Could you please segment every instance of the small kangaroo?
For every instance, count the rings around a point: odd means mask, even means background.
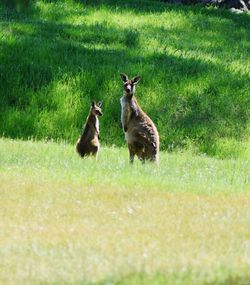
[[[77,142],[76,149],[80,156],[82,157],[87,156],[92,154],[93,155],[97,158],[99,149],[100,147],[99,138],[100,140],[99,121],[98,116],[102,116],[102,112],[101,107],[102,103],[100,102],[96,104],[95,102],[92,102],[89,114],[86,121],[83,131],[82,135],[80,137]]]
[[[125,138],[127,142],[129,151],[130,158],[130,162],[133,163],[135,154],[143,163],[146,160],[152,161],[158,163],[159,161],[159,135],[156,127],[152,121],[147,115],[141,108],[138,103],[135,97],[135,85],[140,81],[140,76],[137,76],[129,80],[127,74],[120,74],[122,80],[124,84],[124,96],[120,99],[121,105],[121,121],[123,129],[125,133]]]

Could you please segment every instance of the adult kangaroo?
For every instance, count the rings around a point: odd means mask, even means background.
[[[127,75],[122,73],[120,75],[124,85],[124,96],[120,99],[121,105],[121,121],[123,129],[128,146],[130,158],[130,162],[133,163],[135,154],[143,163],[146,160],[152,161],[158,163],[159,161],[159,135],[156,127],[153,122],[141,108],[138,103],[135,96],[135,85],[140,81],[140,76],[133,77],[130,81]]]
[[[102,116],[101,103],[96,104],[95,102],[92,102],[90,109],[89,114],[86,121],[82,135],[80,137],[77,142],[76,149],[80,156],[82,157],[90,155],[93,155],[97,157],[100,146],[99,139],[100,138],[99,121],[98,116]]]

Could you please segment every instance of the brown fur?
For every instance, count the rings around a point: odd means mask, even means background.
[[[125,74],[121,74],[122,79],[124,83],[124,95],[121,99],[122,113],[121,118],[123,129],[125,133],[125,137],[127,142],[130,156],[130,161],[133,162],[135,154],[142,161],[148,160],[158,163],[159,159],[159,135],[156,127],[153,122],[141,108],[138,103],[134,95],[135,91],[135,85],[140,79],[140,77],[136,77],[130,80],[128,78]]]
[[[88,116],[85,125],[82,135],[80,137],[77,142],[76,149],[80,156],[82,157],[90,155],[93,155],[97,157],[100,146],[99,137],[100,139],[99,125],[99,121],[98,116],[102,116],[102,113],[100,108],[100,104],[97,104],[97,105],[93,102]]]

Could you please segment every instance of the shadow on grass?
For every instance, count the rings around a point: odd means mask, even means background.
[[[14,14],[2,13],[6,19],[11,18],[11,22],[2,22],[4,32],[1,40],[0,67],[0,79],[3,83],[0,90],[1,101],[0,112],[0,119],[3,123],[0,127],[0,133],[13,138],[27,137],[65,139],[71,142],[75,141],[89,108],[89,103],[92,99],[104,101],[104,116],[101,121],[102,140],[107,144],[123,145],[123,135],[120,129],[120,110],[119,99],[122,93],[119,72],[126,72],[131,75],[140,74],[143,78],[138,89],[138,98],[144,108],[155,121],[159,129],[163,149],[170,149],[185,145],[187,139],[196,141],[204,151],[209,152],[209,145],[213,144],[219,137],[230,137],[238,139],[244,136],[248,121],[249,98],[245,95],[248,84],[248,76],[239,72],[230,72],[222,64],[210,62],[194,56],[184,56],[189,47],[179,47],[179,31],[176,27],[171,30],[171,40],[166,44],[176,50],[181,49],[184,53],[170,54],[165,50],[142,53],[145,35],[133,29],[116,27],[106,22],[91,24],[84,23],[76,24],[67,24],[44,19],[39,16],[40,11],[36,10],[33,14],[22,17]],[[138,9],[143,12],[163,12],[167,7],[163,4],[158,5],[148,2],[135,1],[132,8],[129,3],[109,1],[105,1],[105,5],[115,9]],[[158,34],[162,35],[158,40],[159,44],[164,47],[164,35],[168,35],[170,31],[145,25],[151,39]],[[186,42],[189,37],[196,41],[200,51],[209,52],[209,48],[202,48],[202,36],[194,36],[193,31],[183,31],[186,35]],[[222,49],[228,40],[228,26],[220,30],[217,24],[221,42],[216,46]],[[184,13],[192,8],[176,6],[167,6],[168,9]],[[86,6],[97,7],[103,1],[83,1],[85,14]],[[70,11],[57,11],[57,21],[66,17]],[[249,35],[247,31],[250,24],[244,24],[241,28],[246,30],[246,40]],[[151,95],[152,89],[155,94]],[[197,81],[197,91],[195,87]]]

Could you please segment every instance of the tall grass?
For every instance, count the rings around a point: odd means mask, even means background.
[[[249,86],[250,64],[249,54],[250,26],[249,15],[234,15],[227,11],[195,7],[186,7],[170,5],[155,1],[72,1],[34,1],[30,10],[25,13],[18,13],[0,4],[0,78],[1,82],[0,95],[0,134],[13,138],[62,139],[72,143],[76,141],[88,111],[92,99],[104,101],[104,116],[101,121],[101,129],[103,142],[109,145],[122,146],[123,136],[120,126],[120,110],[119,99],[123,93],[118,73],[125,72],[132,76],[138,74],[143,77],[137,89],[138,99],[143,108],[154,120],[160,132],[162,149],[169,150],[190,146],[195,147],[197,151],[221,157],[236,157],[244,150],[244,146],[249,137]]]

